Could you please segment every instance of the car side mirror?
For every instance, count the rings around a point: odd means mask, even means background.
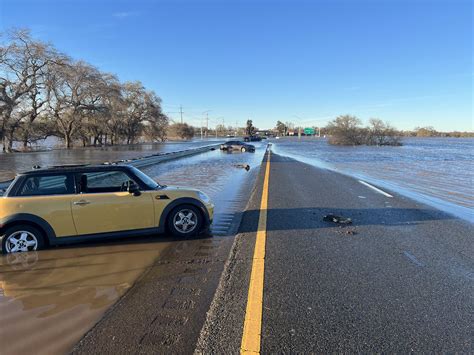
[[[132,181],[128,181],[127,186],[127,191],[135,196],[140,196],[141,194],[139,187],[139,186]]]

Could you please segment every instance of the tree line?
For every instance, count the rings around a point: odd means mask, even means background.
[[[474,137],[474,132],[438,132],[432,127],[417,127],[412,131],[401,131],[396,129],[389,123],[376,118],[370,119],[368,125],[363,126],[361,120],[355,116],[351,115],[340,115],[323,127],[313,127],[323,135],[329,136],[329,144],[338,145],[401,145],[401,137]],[[280,136],[290,135],[291,133],[296,134],[303,131],[303,127],[295,127],[293,123],[278,121],[274,129]]]
[[[71,148],[74,142],[79,141],[84,145],[112,145],[120,143],[134,144],[142,136],[151,141],[165,139],[169,120],[162,111],[160,98],[151,90],[147,90],[141,82],[120,82],[114,74],[102,72],[95,67],[81,60],[75,60],[57,50],[53,45],[33,39],[28,30],[16,30],[0,34],[3,40],[0,44],[0,138],[5,152],[11,152],[15,141],[20,142],[25,150],[30,144],[54,135],[63,140],[67,148]]]

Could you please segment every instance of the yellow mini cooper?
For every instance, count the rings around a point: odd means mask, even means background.
[[[214,206],[207,195],[200,191],[193,189],[165,186],[159,184],[136,168],[124,165],[109,165],[87,166],[65,166],[34,170],[19,174],[8,187],[0,199],[0,233],[3,253],[21,252],[40,249],[46,246],[65,244],[100,238],[109,238],[169,232],[176,236],[193,236],[205,229],[212,223]]]

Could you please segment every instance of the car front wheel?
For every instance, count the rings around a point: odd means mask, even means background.
[[[5,233],[2,240],[2,252],[5,254],[20,252],[24,252],[38,250],[43,248],[44,244],[43,234],[36,228],[28,225],[19,225],[8,228]]]
[[[247,149],[244,147],[242,147],[241,150],[241,152],[246,152]]]
[[[201,213],[196,206],[189,205],[182,205],[175,208],[170,214],[168,218],[168,226],[169,230],[173,235],[182,237],[187,236],[194,236],[198,234],[202,228],[203,223],[203,219]]]

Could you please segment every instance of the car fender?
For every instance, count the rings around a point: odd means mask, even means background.
[[[54,230],[49,223],[42,218],[32,214],[24,213],[17,213],[19,214],[14,214],[4,218],[0,220],[0,235],[2,235],[9,226],[13,224],[19,224],[24,223],[32,225],[35,225],[41,229],[45,234],[46,239],[45,242],[50,242],[56,238]]]

